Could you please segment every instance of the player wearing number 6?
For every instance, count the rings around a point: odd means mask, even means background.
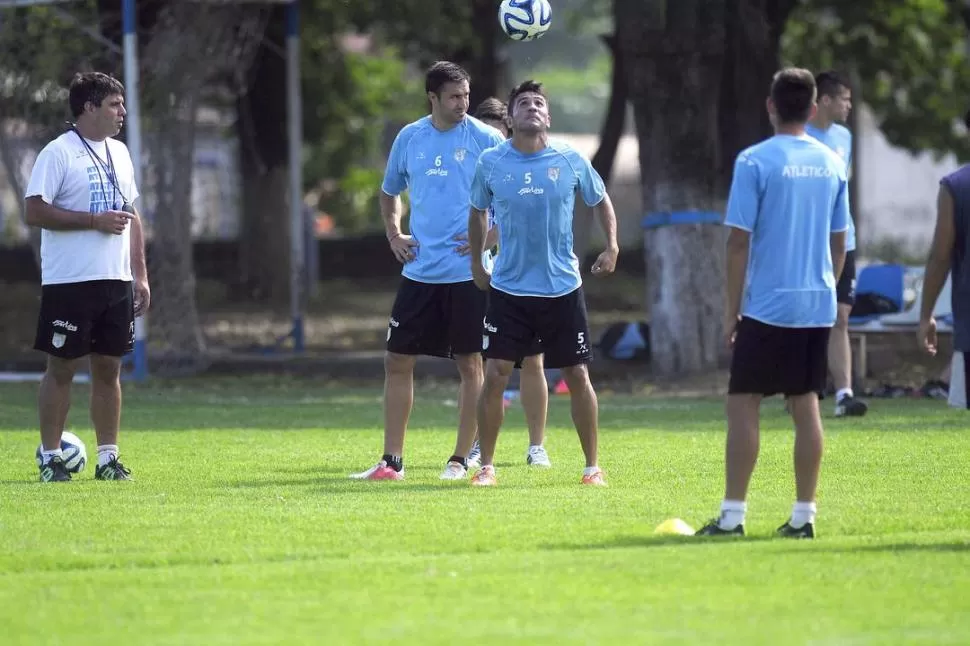
[[[586,158],[567,144],[548,140],[550,118],[547,100],[541,84],[527,80],[511,92],[508,109],[513,122],[513,137],[480,155],[472,184],[469,223],[472,273],[477,287],[490,293],[483,340],[487,360],[485,382],[479,405],[479,430],[482,466],[471,481],[478,486],[496,485],[493,457],[500,427],[504,417],[503,392],[515,363],[524,358],[537,339],[541,341],[547,367],[560,369],[571,393],[572,415],[586,459],[583,484],[605,485],[605,478],[597,463],[598,403],[585,366],[591,357],[588,323],[578,259],[573,250],[573,210],[577,191],[594,210],[606,234],[607,246],[591,268],[594,275],[606,275],[614,271],[618,253],[615,214],[602,180]],[[499,252],[492,274],[487,272],[481,259],[491,206],[499,233]]]
[[[468,196],[477,157],[505,138],[495,129],[468,115],[470,87],[468,73],[455,63],[440,61],[431,66],[426,75],[426,90],[432,113],[404,127],[394,139],[380,193],[381,210],[391,251],[403,266],[403,277],[392,309],[388,328],[385,360],[384,423],[384,450],[381,460],[373,467],[352,477],[368,480],[400,480],[404,478],[403,455],[405,433],[413,402],[413,371],[418,354],[455,359],[460,376],[458,436],[455,450],[440,477],[445,480],[458,480],[467,476],[467,459],[477,431],[475,407],[482,384],[481,327],[485,312],[485,296],[474,286],[468,260],[467,222]],[[409,236],[401,230],[401,193],[407,190],[410,199]]]

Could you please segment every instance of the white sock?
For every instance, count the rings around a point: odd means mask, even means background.
[[[724,499],[721,505],[721,513],[718,522],[718,526],[723,530],[731,530],[744,523],[745,518],[746,508],[746,501],[730,500]]]
[[[42,449],[41,456],[42,464],[46,464],[54,457],[62,457],[62,452],[60,448],[55,449],[50,451]]]
[[[589,476],[594,474],[600,471],[599,467],[594,465],[595,466],[586,467],[584,470],[583,475],[585,476]]]
[[[117,445],[99,445],[97,449],[98,453],[98,467],[104,466],[113,460],[117,458],[119,452]]]
[[[815,502],[795,502],[793,508],[789,524],[796,529],[800,528],[807,523],[814,523],[817,509]]]
[[[836,396],[836,403],[846,396],[851,397],[854,395],[852,388],[842,388],[837,391]]]

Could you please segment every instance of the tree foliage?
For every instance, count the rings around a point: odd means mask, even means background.
[[[970,160],[970,142],[964,137],[962,123],[970,95],[970,61],[968,57],[968,30],[963,15],[963,3],[940,0],[803,0],[788,20],[783,39],[783,55],[785,62],[818,70],[832,68],[842,70],[858,79],[856,100],[861,99],[872,109],[883,132],[890,142],[912,152],[930,151],[940,156],[953,151],[960,160]]]

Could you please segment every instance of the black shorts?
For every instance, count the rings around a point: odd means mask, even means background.
[[[565,295],[553,298],[525,296],[516,296],[494,289],[490,290],[484,333],[484,350],[486,358],[520,363],[524,357],[538,354],[537,350],[544,354],[544,367],[549,368],[563,368],[589,362],[591,358],[591,347],[586,306],[583,291],[581,287]]]
[[[474,285],[473,281],[437,284],[418,282],[404,277],[398,290],[392,310],[388,328],[386,349],[390,352],[409,355],[423,355],[452,358],[456,355],[474,354],[482,351],[482,336],[481,332],[486,306],[486,294]]]
[[[730,372],[728,394],[757,394],[769,396],[781,393],[788,396],[824,391],[827,373],[827,351],[830,327],[804,328],[789,328],[770,325],[748,318],[743,318],[738,325]]]
[[[837,283],[836,287],[837,301],[839,304],[854,305],[855,301],[855,291],[857,274],[855,258],[856,254],[855,250],[847,252],[844,265],[843,271]]]
[[[134,343],[134,301],[131,281],[113,280],[97,280],[43,286],[34,348],[61,359],[76,359],[92,353],[108,356],[120,357],[132,351]]]

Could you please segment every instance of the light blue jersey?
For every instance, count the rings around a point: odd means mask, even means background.
[[[455,236],[467,234],[470,186],[479,154],[505,139],[498,130],[470,116],[448,131],[442,132],[434,127],[429,115],[404,127],[394,140],[382,184],[383,193],[395,196],[408,189],[410,202],[409,230],[417,243],[415,260],[405,264],[402,273],[411,280],[428,283],[452,283],[472,280],[468,256],[460,256],[457,250],[462,243],[455,240]]]
[[[845,162],[846,176],[851,178],[852,133],[845,127],[839,124],[831,124],[827,130],[822,130],[811,124],[806,124],[806,133],[823,143],[836,153]],[[854,251],[856,247],[856,235],[854,221],[850,214],[847,236],[847,251]]]
[[[736,159],[725,224],[751,233],[751,243],[741,315],[772,325],[784,327],[831,327],[836,319],[836,281],[830,247],[830,234],[847,230],[849,220],[848,187],[844,163],[830,150],[810,136],[777,135],[743,151]]]
[[[558,297],[572,292],[582,285],[578,259],[573,250],[573,211],[577,189],[587,205],[593,206],[600,203],[606,195],[603,181],[587,159],[568,144],[550,141],[544,150],[533,154],[517,152],[510,139],[484,152],[479,160],[471,190],[471,203],[474,208],[484,210],[491,208],[499,231],[499,253],[495,259],[491,282],[493,288],[517,296]]]

